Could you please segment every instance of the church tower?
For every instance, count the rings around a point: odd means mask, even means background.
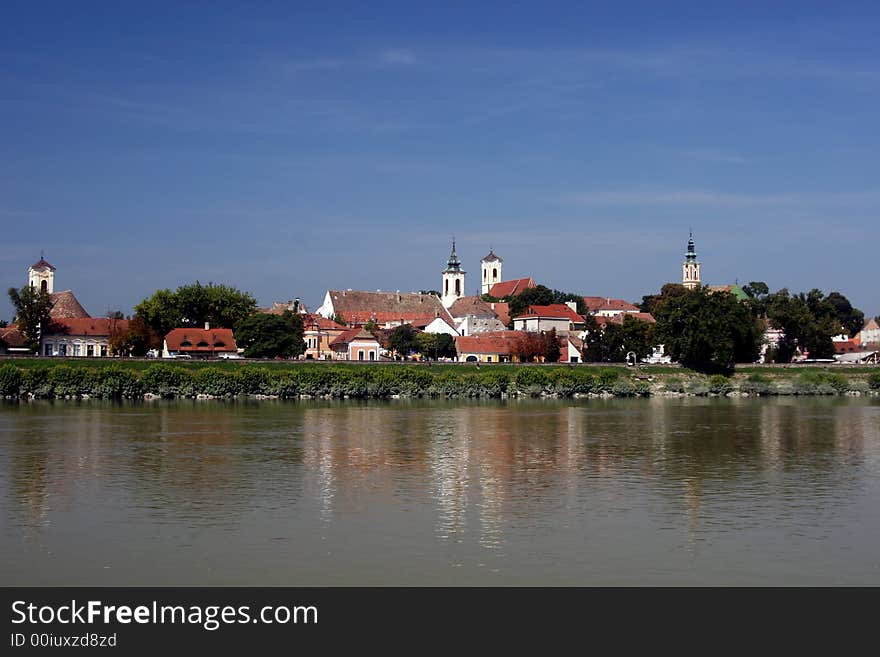
[[[697,259],[697,254],[695,251],[695,244],[691,232],[688,240],[687,251],[685,255],[685,261],[682,266],[683,276],[682,285],[688,289],[693,289],[697,287],[701,284],[701,276],[700,272],[701,264]]]
[[[444,307],[449,308],[458,299],[464,296],[465,284],[465,272],[461,268],[461,263],[455,251],[455,241],[453,237],[451,253],[447,263],[447,267],[442,273],[441,301]]]
[[[502,281],[502,266],[503,260],[495,254],[490,246],[490,253],[481,260],[481,294],[488,294],[491,287],[497,283]]]
[[[48,293],[52,294],[54,290],[54,273],[56,268],[46,261],[41,252],[41,257],[39,261],[29,267],[28,272],[28,281],[30,286]]]

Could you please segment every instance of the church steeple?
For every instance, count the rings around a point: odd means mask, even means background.
[[[685,261],[682,266],[683,276],[682,282],[683,286],[689,289],[693,289],[697,287],[701,284],[701,264],[697,259],[697,254],[695,250],[695,243],[693,237],[692,231],[690,231],[685,256]]]
[[[447,309],[458,299],[464,296],[465,282],[465,272],[461,267],[461,262],[458,257],[456,251],[455,240],[453,236],[452,245],[452,249],[448,260],[446,269],[442,273],[441,301]]]
[[[496,255],[490,245],[490,252],[481,261],[481,273],[482,275],[481,288],[481,294],[488,294],[494,284],[501,282],[502,258]]]

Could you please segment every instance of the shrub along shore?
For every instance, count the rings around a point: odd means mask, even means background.
[[[198,363],[174,364],[139,361],[94,361],[82,362],[33,360],[11,361],[0,365],[0,397],[11,399],[83,399],[230,398],[241,397],[295,399],[314,398],[384,399],[401,397],[472,398],[550,397],[717,396],[848,395],[880,395],[880,368],[861,368],[843,371],[820,367],[798,368],[745,367],[732,377],[702,375],[685,369],[666,367],[629,368],[576,365],[515,366],[431,365],[382,364],[376,365],[297,363]]]

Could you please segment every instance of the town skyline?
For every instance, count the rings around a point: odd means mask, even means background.
[[[725,7],[683,1],[665,3],[661,14],[651,2],[504,7],[407,6],[262,7],[217,3],[211,13],[177,3],[153,3],[149,8],[106,3],[100,21],[70,5],[9,3],[3,29],[0,128],[4,146],[0,214],[6,233],[0,249],[0,276],[7,286],[22,286],[25,268],[43,251],[59,268],[59,286],[76,290],[89,312],[124,311],[156,290],[198,281],[226,283],[253,293],[263,305],[297,296],[314,308],[327,288],[436,290],[453,233],[466,270],[475,270],[490,245],[505,258],[507,275],[528,276],[549,287],[636,300],[677,279],[688,228],[693,228],[708,284],[763,280],[773,289],[841,291],[869,316],[880,314],[874,265],[880,196],[874,180],[880,143],[873,110],[880,102],[880,47],[876,43],[880,12],[875,3],[739,3]],[[4,298],[0,317],[11,320],[12,308]]]

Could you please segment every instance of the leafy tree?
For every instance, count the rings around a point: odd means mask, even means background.
[[[544,362],[555,363],[559,361],[560,351],[559,341],[555,327],[542,334]]]
[[[654,325],[625,314],[622,323],[607,322],[603,330],[599,328],[595,317],[591,316],[587,318],[586,336],[582,356],[586,362],[625,362],[627,353],[632,351],[641,359],[650,354],[653,343]]]
[[[653,314],[659,305],[669,300],[684,296],[689,290],[682,285],[674,283],[669,283],[662,286],[659,294],[643,296],[640,306],[640,311]]]
[[[108,311],[106,315],[107,318],[113,320],[120,320],[125,319],[125,315],[119,310],[114,310],[112,311]]]
[[[0,320],[0,328],[7,328],[8,326],[8,322],[5,320]]]
[[[587,308],[582,295],[549,289],[541,284],[533,288],[529,288],[518,294],[504,297],[501,301],[509,303],[511,317],[521,314],[529,305],[542,305],[561,304],[571,301],[576,302],[576,312],[582,315],[587,314]],[[482,299],[487,302],[497,302],[499,299],[483,294]]]
[[[811,358],[830,358],[834,353],[832,337],[842,331],[837,308],[817,289],[795,295],[790,294],[786,288],[767,296],[767,313],[772,325],[783,332],[776,350],[776,362],[786,363],[791,361],[798,349],[807,352]]]
[[[745,294],[750,298],[759,298],[769,294],[769,288],[766,283],[759,281],[752,281],[742,287]]]
[[[441,333],[442,334],[437,334],[436,357],[441,358],[455,358],[457,354],[454,337],[452,335]]]
[[[39,351],[40,331],[46,328],[50,321],[50,314],[52,303],[50,295],[38,288],[28,285],[19,290],[15,288],[9,288],[8,293],[11,302],[16,312],[14,321],[25,340],[28,347],[34,351]]]
[[[240,321],[235,332],[236,341],[240,347],[244,347],[244,356],[251,358],[271,358],[280,357],[285,358],[296,357],[305,352],[305,344],[303,338],[304,331],[301,315],[286,310],[282,315],[277,315],[265,313],[256,313]]]
[[[761,331],[748,306],[738,301],[733,294],[714,294],[702,287],[665,300],[655,307],[655,337],[657,342],[664,343],[669,354],[684,365],[698,371],[724,373],[732,371],[736,362],[754,362],[759,354]]]
[[[397,327],[389,334],[388,344],[389,348],[404,358],[419,350],[419,345],[416,332],[410,324],[403,324]]]
[[[643,359],[652,353],[652,347],[654,343],[654,325],[650,323],[631,316],[625,313],[622,324],[624,357],[631,351],[635,353],[640,360]]]
[[[129,354],[135,357],[144,357],[150,349],[160,349],[162,345],[162,339],[147,323],[141,315],[136,314],[129,322],[127,331],[114,335],[112,331],[109,342],[109,347],[113,353],[122,354]]]
[[[162,337],[175,327],[198,327],[207,322],[216,327],[235,329],[237,324],[255,312],[256,308],[256,301],[250,294],[225,285],[210,283],[203,285],[198,281],[194,284],[182,286],[173,292],[168,289],[159,290],[136,306],[135,311]]]
[[[849,300],[843,294],[833,291],[827,295],[826,300],[834,309],[834,313],[835,317],[850,337],[854,336],[863,328],[865,321],[864,313],[860,310],[853,307]]]
[[[343,326],[348,326],[348,322],[341,313],[337,312],[333,317],[333,321]]]
[[[377,326],[373,319],[370,319],[363,327],[366,331],[374,335],[376,334]]]
[[[426,295],[431,295],[435,296],[440,297],[442,296],[440,292],[436,290],[420,290],[419,294]]]
[[[418,352],[426,358],[436,359],[441,358],[452,358],[456,356],[455,342],[453,336],[443,333],[438,334],[424,332],[417,334]]]
[[[521,362],[536,362],[540,357],[545,355],[546,345],[541,335],[533,332],[520,332],[522,333],[512,346],[512,355],[519,357]]]

